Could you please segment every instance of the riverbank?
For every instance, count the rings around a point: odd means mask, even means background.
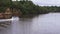
[[[2,2],[3,4],[4,5],[1,4],[0,10],[0,14],[2,12],[7,14],[5,17],[5,18],[10,18],[9,15],[11,16],[19,16],[20,18],[25,17],[32,17],[36,15],[42,14],[46,14],[52,12],[60,12],[60,7],[56,6],[42,6],[36,5],[31,1],[18,1],[20,2],[16,1],[18,2],[14,1],[6,1],[10,3],[6,3],[6,4]],[[8,15],[9,12],[11,14]],[[3,17],[1,16],[0,16],[1,18]],[[15,4],[15,2],[16,2],[16,3]],[[7,10],[7,8],[8,8],[8,9]],[[4,13],[4,15],[5,15],[5,14]],[[6,16],[7,16],[8,17],[6,17]]]

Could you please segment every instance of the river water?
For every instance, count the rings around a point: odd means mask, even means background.
[[[9,25],[5,28],[6,27],[1,27],[0,30],[0,34],[60,34],[60,13],[50,13],[48,14],[44,14],[37,16],[36,16],[33,18],[20,18],[20,19],[17,17],[13,17],[13,18],[10,25]],[[8,21],[8,23],[9,23],[9,22]]]

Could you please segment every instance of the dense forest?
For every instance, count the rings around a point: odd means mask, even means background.
[[[32,15],[41,14],[45,14],[51,12],[60,12],[60,7],[54,6],[42,6],[36,5],[31,1],[17,1],[5,0],[0,0],[0,12],[5,12],[5,10],[7,7],[19,9],[23,16],[24,15]],[[18,12],[18,11],[17,10],[17,12]]]

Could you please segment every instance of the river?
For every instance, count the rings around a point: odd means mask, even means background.
[[[13,17],[13,18],[10,25],[5,28],[6,27],[1,27],[0,30],[0,34],[60,34],[60,13],[51,13],[47,14],[43,14],[38,16],[36,16],[33,18],[20,18],[20,19],[17,17]],[[8,23],[9,23],[9,22],[8,21]]]

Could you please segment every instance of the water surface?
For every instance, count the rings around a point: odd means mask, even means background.
[[[33,18],[20,18],[20,21],[18,17],[13,17],[13,20],[12,20],[10,25],[8,26],[6,27],[8,28],[4,28],[3,26],[2,30],[0,27],[1,31],[0,29],[0,34],[60,34],[60,13],[48,13],[50,14],[45,14],[37,16]]]

